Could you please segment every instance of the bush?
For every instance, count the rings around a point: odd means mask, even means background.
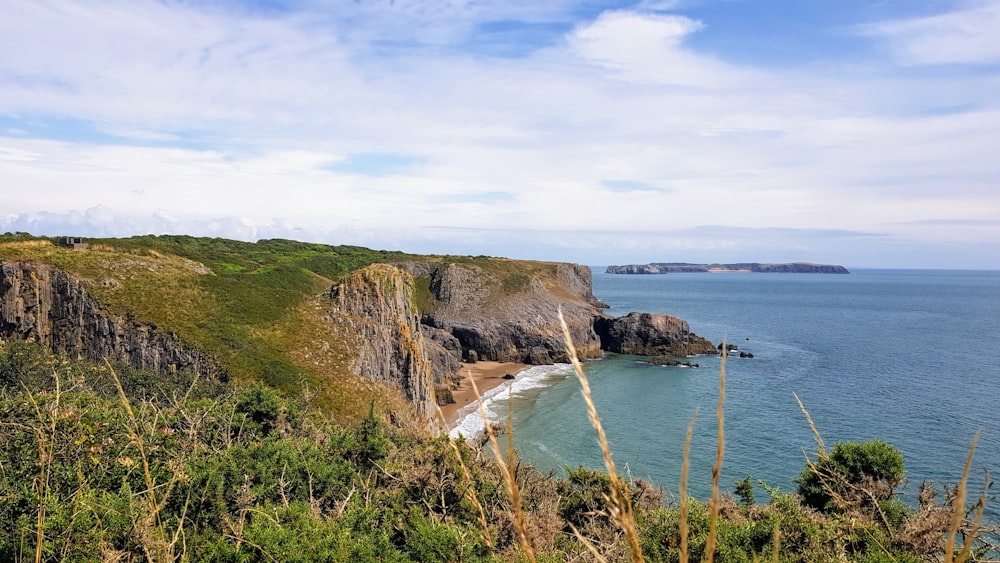
[[[866,443],[848,442],[838,442],[830,453],[819,452],[817,460],[807,466],[796,480],[803,504],[824,512],[844,512],[857,509],[873,517],[883,503],[887,508],[896,495],[896,489],[904,482],[905,464],[901,453],[894,447],[882,441],[875,440]],[[892,507],[890,512],[897,513],[898,507]],[[894,519],[899,520],[898,513]]]
[[[235,412],[244,415],[253,430],[257,430],[266,435],[275,427],[282,410],[282,402],[276,390],[257,385],[243,390],[237,395]]]

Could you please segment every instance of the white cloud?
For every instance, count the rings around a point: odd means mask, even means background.
[[[971,4],[965,8],[933,16],[895,20],[866,25],[861,28],[861,33],[886,39],[893,54],[904,64],[918,65],[935,64],[1000,64],[1000,3],[996,0],[985,0]]]
[[[565,36],[519,58],[495,59],[460,47],[477,24],[515,18],[527,23],[566,22],[573,3],[518,3],[360,2],[329,12],[318,2],[307,13],[235,14],[172,3],[116,1],[68,4],[42,1],[14,3],[0,23],[0,49],[24,55],[0,58],[0,107],[25,134],[0,136],[1,192],[0,213],[9,217],[6,229],[62,233],[60,225],[114,234],[178,232],[244,238],[275,236],[404,248],[410,243],[439,251],[505,254],[556,259],[585,248],[592,256],[610,249],[654,252],[785,249],[802,244],[800,235],[759,236],[759,226],[899,233],[915,240],[932,240],[944,231],[919,221],[947,218],[979,220],[1000,216],[995,147],[1000,146],[1000,107],[990,94],[1000,83],[996,75],[902,75],[846,66],[765,71],[698,52],[689,42],[713,24],[662,11],[670,6],[647,3],[634,11],[611,11],[575,24]],[[418,164],[377,176],[334,166],[371,153]],[[707,223],[746,228],[737,235],[689,231]],[[608,182],[658,187],[624,194],[608,188]],[[24,115],[50,125],[44,133],[16,121]],[[955,229],[947,237],[983,237],[983,229]],[[49,115],[68,119],[80,132],[62,132]]]
[[[702,22],[678,15],[664,15],[627,11],[616,11],[602,13],[595,21],[579,26],[569,38],[570,47],[582,58],[618,71],[624,80],[665,84],[714,87],[731,86],[742,76],[743,72],[711,58],[686,50],[682,45],[683,39],[705,27]]]

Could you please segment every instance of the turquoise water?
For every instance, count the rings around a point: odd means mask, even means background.
[[[848,275],[744,274],[611,275],[594,266],[594,292],[616,316],[635,311],[671,313],[688,321],[693,331],[717,343],[723,339],[755,354],[753,359],[728,358],[725,412],[726,449],[721,484],[728,490],[747,474],[789,491],[803,464],[804,452],[815,452],[815,439],[792,393],[799,395],[826,441],[883,439],[900,448],[906,460],[911,500],[920,481],[957,482],[974,432],[982,432],[973,466],[972,483],[982,484],[983,468],[1000,468],[1000,420],[997,416],[1000,390],[1000,272],[863,270]],[[690,487],[695,497],[706,498],[710,492],[710,468],[714,458],[720,359],[699,357],[700,368],[652,367],[631,356],[612,355],[586,365],[593,393],[619,468],[626,466],[634,477],[648,479],[676,495],[685,430],[698,409],[692,448]],[[513,390],[515,446],[539,470],[604,466],[575,380],[564,366],[539,370]],[[496,414],[504,417],[506,402],[497,397],[491,406]]]

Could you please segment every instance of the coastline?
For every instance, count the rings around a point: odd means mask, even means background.
[[[456,428],[462,413],[473,409],[468,408],[476,403],[476,397],[469,379],[474,380],[481,396],[486,396],[487,392],[494,389],[510,379],[504,379],[505,374],[515,376],[532,366],[522,363],[487,361],[479,361],[475,363],[462,363],[460,371],[462,379],[458,389],[451,390],[455,402],[440,407],[446,427],[450,431]]]
[[[572,365],[566,364],[531,365],[512,363],[480,362],[485,364],[476,369],[466,365],[466,378],[471,373],[477,377],[475,381],[479,387],[487,420],[501,420],[507,409],[508,391],[516,396],[520,395],[532,389],[550,386],[555,379],[567,377],[572,374]],[[463,395],[456,395],[456,403],[449,406],[446,423],[449,428],[449,436],[456,439],[460,436],[471,438],[481,435],[484,423],[470,385],[461,389]],[[503,379],[507,373],[515,375],[515,379]]]

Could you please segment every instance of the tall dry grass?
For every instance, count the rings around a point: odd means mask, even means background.
[[[473,377],[469,377],[477,401],[479,409],[491,447],[502,474],[508,497],[512,505],[514,527],[518,535],[519,542],[525,554],[531,563],[536,562],[535,550],[528,533],[526,519],[521,504],[519,487],[511,470],[510,458],[512,447],[508,450],[509,456],[504,456],[501,450],[496,436],[485,409],[484,402]],[[512,434],[512,428],[507,428],[508,436]]]
[[[692,439],[694,425],[697,419],[698,413],[697,408],[688,426],[685,440],[683,448],[682,464],[679,489],[680,501],[679,511],[680,555],[679,559],[681,563],[688,563],[688,552],[689,530],[687,519],[688,505],[687,488],[688,478],[690,467],[690,450]]]
[[[609,444],[593,400],[589,384],[578,356],[567,324],[560,308],[558,316],[563,333],[569,358],[582,389],[582,395],[586,405],[590,422],[597,434],[605,465],[611,482],[609,511],[611,520],[620,527],[624,534],[629,547],[629,551],[633,562],[638,563],[644,561],[636,520],[627,485],[617,472]]]
[[[945,546],[945,563],[964,563],[971,554],[971,546],[980,525],[985,502],[980,503],[973,526],[972,533],[967,535],[962,548],[957,557],[954,555],[956,538],[959,529],[966,517],[967,480],[975,450],[979,439],[978,431],[974,436],[963,469],[962,476],[957,489],[957,494],[953,507],[953,512]],[[986,493],[984,489],[984,497]]]
[[[712,495],[710,503],[709,528],[705,551],[706,563],[712,563],[714,559],[721,497],[719,487],[719,481],[724,455],[725,438],[724,433],[725,374],[725,367],[727,355],[727,347],[724,341],[722,347],[720,367],[719,394],[716,416],[718,428],[717,433],[717,443],[716,456],[712,469]]]
[[[466,464],[455,440],[448,440],[449,444],[459,464],[466,489],[464,496],[474,505],[477,510],[478,523],[480,524],[482,536],[488,548],[492,551],[493,545],[492,539],[486,517],[485,510],[476,492],[476,489],[470,472]],[[444,427],[447,427],[447,419],[437,402],[436,398],[432,398],[436,411]]]

